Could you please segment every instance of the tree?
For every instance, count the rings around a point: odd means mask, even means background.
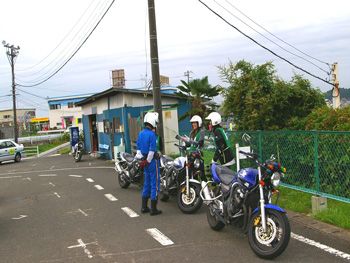
[[[324,96],[319,89],[313,89],[309,80],[303,78],[301,75],[295,74],[290,82],[285,81],[277,76],[272,62],[268,62],[264,64],[255,66],[248,62],[242,60],[234,64],[230,61],[228,66],[218,66],[220,77],[224,82],[229,83],[229,87],[220,89],[225,100],[222,107],[225,117],[234,117],[237,130],[278,130],[284,128],[288,122],[292,117],[306,117],[313,109],[325,104]]]
[[[207,76],[200,79],[195,79],[188,82],[181,80],[182,86],[176,86],[180,91],[174,93],[182,98],[186,99],[188,103],[191,103],[191,109],[184,114],[184,115],[179,118],[179,122],[185,119],[189,116],[191,117],[194,115],[199,115],[203,120],[206,115],[207,111],[207,106],[214,106],[210,102],[215,96],[219,95],[219,90],[217,86],[213,87],[209,84]]]

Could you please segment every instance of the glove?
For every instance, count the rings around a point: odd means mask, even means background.
[[[143,160],[141,164],[139,165],[142,167],[148,167],[149,166],[149,162],[147,160]]]
[[[189,137],[185,135],[185,136],[182,137],[182,141],[187,142],[187,144],[190,140],[190,138]]]

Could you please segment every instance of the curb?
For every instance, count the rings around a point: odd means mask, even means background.
[[[335,237],[341,239],[350,244],[350,231],[346,229],[345,229],[335,226],[313,219],[305,215],[301,214],[289,210],[285,210],[287,211],[287,217],[288,217],[290,221],[300,224],[304,226],[324,233]]]
[[[37,157],[43,157],[43,156],[55,153],[59,150],[69,148],[70,144],[70,142],[65,142],[67,143],[61,144],[62,145],[56,147],[44,152],[39,154]]]

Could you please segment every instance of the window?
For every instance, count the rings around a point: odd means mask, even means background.
[[[69,102],[68,104],[68,108],[74,108],[74,103],[73,102]]]
[[[110,127],[109,120],[103,120],[104,128],[104,133],[110,133]]]
[[[61,105],[59,104],[51,104],[50,106],[50,110],[61,109]]]
[[[78,118],[78,123],[82,123],[82,118]]]
[[[62,126],[62,122],[58,122],[57,124],[56,122],[56,126]]]
[[[118,117],[114,118],[113,119],[113,125],[114,133],[120,133],[120,118]]]
[[[4,119],[8,119],[12,117],[9,115],[4,115],[3,117]]]

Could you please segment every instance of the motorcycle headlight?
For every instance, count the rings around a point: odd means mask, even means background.
[[[280,182],[282,177],[283,177],[283,174],[279,173],[280,172],[277,172],[273,173],[273,174],[271,178],[271,183],[272,183],[274,187],[277,187],[278,186]]]
[[[194,161],[194,167],[195,169],[199,169],[200,165],[200,159],[198,158],[197,157]]]

